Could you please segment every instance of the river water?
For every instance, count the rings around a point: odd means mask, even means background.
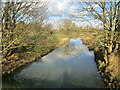
[[[2,86],[4,88],[100,88],[105,87],[104,83],[101,77],[97,72],[97,67],[94,58],[94,52],[89,50],[82,42],[79,38],[75,38],[70,40],[68,45],[65,45],[61,47],[56,49],[52,52],[45,56],[41,58],[37,61],[30,64],[22,68],[20,68],[10,75],[6,76],[3,77]]]

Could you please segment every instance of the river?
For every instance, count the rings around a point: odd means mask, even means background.
[[[13,73],[7,76],[2,77],[2,87],[5,88],[104,88],[105,86],[105,85],[102,78],[101,77],[98,73],[96,63],[94,59],[94,52],[89,50],[82,42],[79,38],[75,38],[70,40],[68,45],[65,45],[61,47],[56,49],[47,55],[41,58],[37,61],[18,69]]]

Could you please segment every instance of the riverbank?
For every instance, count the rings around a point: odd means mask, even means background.
[[[116,88],[116,89],[120,88],[120,73],[119,69],[120,65],[120,53],[119,55],[120,49],[119,47],[120,41],[119,39],[115,39],[115,38],[119,38],[119,35],[113,35],[115,36],[113,41],[111,42],[117,43],[117,45],[113,48],[114,50],[108,53],[109,49],[109,45],[111,41],[108,39],[110,39],[110,36],[107,36],[111,34],[111,32],[106,31],[102,30],[98,30],[94,29],[90,30],[91,29],[86,29],[82,30],[84,29],[79,30],[81,29],[74,31],[69,34],[66,33],[68,38],[81,38],[82,41],[89,49],[94,51],[95,56],[95,60],[97,64],[98,71],[103,78],[105,83],[106,83],[107,88]],[[112,33],[114,33],[113,31]]]
[[[118,53],[116,53],[120,51],[118,51],[113,53],[113,52],[106,55],[105,56],[105,52],[104,47],[101,47],[101,44],[104,36],[106,32],[105,31],[87,30],[81,30],[77,31],[67,35],[61,32],[55,33],[54,32],[52,36],[56,39],[52,40],[51,39],[46,42],[43,41],[43,46],[40,47],[42,48],[36,48],[41,50],[40,51],[39,53],[34,52],[36,53],[25,52],[23,53],[15,53],[5,59],[4,59],[1,61],[2,65],[2,73],[3,75],[12,73],[12,72],[18,68],[27,64],[33,62],[37,60],[41,57],[47,54],[52,51],[56,48],[61,46],[67,43],[70,38],[75,38],[73,37],[79,38],[77,37],[81,38],[82,41],[89,49],[94,51],[96,63],[97,63],[98,71],[103,78],[108,88],[120,88],[120,81],[119,70],[118,72],[120,64],[118,62],[120,61],[120,57]],[[49,43],[48,41],[53,41]],[[46,44],[46,48],[45,46]],[[100,40],[102,41],[99,41]]]
[[[81,37],[82,40],[85,45],[87,45],[87,47],[91,50],[93,50],[95,55],[95,59],[97,64],[98,71],[103,78],[105,83],[106,83],[107,88],[116,88],[116,89],[120,88],[120,70],[119,72],[120,62],[119,64],[120,60],[120,55],[118,54],[119,50],[116,54],[116,52],[111,53],[107,55],[105,55],[105,52],[101,49],[100,48],[97,44],[95,45],[96,40],[98,40],[96,35],[95,34],[95,33],[86,32],[86,35]]]
[[[0,63],[1,63],[2,67],[1,65],[2,69],[2,75],[10,74],[11,73],[17,69],[22,66],[26,66],[25,65],[33,62],[46,55],[55,49],[61,46],[66,44],[67,43],[69,39],[64,37],[62,38],[60,38],[57,42],[57,44],[53,44],[52,47],[50,44],[49,47],[47,45],[47,49],[43,50],[40,51],[42,52],[35,53],[31,52],[33,53],[29,52],[15,53],[10,56],[6,58],[3,58]],[[43,48],[45,47],[40,47]]]

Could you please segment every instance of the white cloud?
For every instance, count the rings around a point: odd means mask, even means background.
[[[71,6],[70,9],[70,13],[74,13],[75,10],[79,8],[76,6]]]
[[[84,12],[79,12],[78,15],[80,16],[84,16],[90,12],[86,11],[82,11]]]
[[[79,27],[81,27],[81,28],[91,27],[91,28],[94,27],[94,28],[102,28],[102,22],[101,21],[92,21],[90,23],[86,22],[77,21],[75,23]],[[91,23],[91,24],[90,23]]]
[[[78,8],[77,6],[71,6],[70,9],[74,10]]]
[[[97,4],[95,5],[93,5],[94,10],[95,9],[99,7],[99,5]]]
[[[92,23],[93,27],[102,28],[102,26],[103,22],[99,21]]]
[[[59,15],[63,13],[61,12],[64,12],[68,7],[68,0],[66,1],[61,2],[57,0],[51,0],[54,2],[49,2],[48,7],[48,11],[50,15]]]
[[[70,15],[77,16],[85,16],[90,12],[86,11],[82,11],[82,12],[75,13],[71,12]]]
[[[90,9],[92,8],[95,9],[99,7],[99,5],[97,4],[93,4],[93,5],[86,7]]]

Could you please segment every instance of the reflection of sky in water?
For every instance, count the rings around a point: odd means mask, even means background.
[[[97,72],[96,64],[94,60],[94,56],[93,51],[89,51],[88,48],[87,49],[85,45],[83,45],[80,39],[72,39],[71,41],[70,39],[69,45],[65,46],[62,47],[57,49],[45,56],[40,60],[36,62],[35,62],[28,67],[24,69],[19,73],[16,75],[15,76],[16,80],[23,80],[22,83],[24,83],[20,86],[25,87],[26,87],[26,84],[30,84],[31,83],[28,81],[32,80],[31,82],[34,82],[33,87],[37,87],[38,85],[40,88],[41,82],[43,85],[43,81],[47,81],[44,85],[47,87],[84,87],[97,87],[101,86],[101,79],[98,73]],[[81,51],[74,55],[70,53],[66,54],[64,52],[70,49],[72,53],[72,51],[80,50],[78,51]],[[74,47],[76,48],[72,49],[70,48]],[[86,49],[83,49],[84,48]]]
[[[68,45],[66,46],[64,46],[55,50],[53,51],[55,52],[53,52],[48,55],[44,57],[43,58],[44,61],[47,62],[54,62],[54,61],[59,59],[62,60],[70,60],[68,59],[73,57],[75,57],[73,58],[79,57],[83,58],[81,57],[84,56],[82,57],[87,56],[88,58],[92,57],[90,58],[94,58],[94,52],[93,51],[89,51],[87,47],[84,45],[82,43],[80,39],[71,39]]]

